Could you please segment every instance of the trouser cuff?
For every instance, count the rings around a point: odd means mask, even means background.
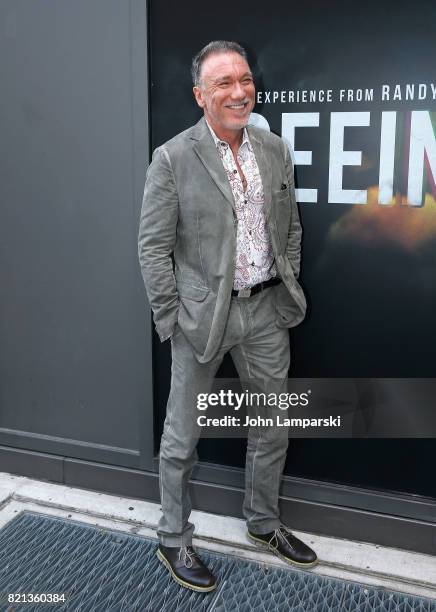
[[[171,529],[174,525],[167,524],[163,515],[157,529],[157,535],[161,544],[168,547],[184,547],[192,544],[192,538],[194,531],[194,525],[188,521],[183,529],[182,527],[181,533]]]
[[[192,535],[182,536],[167,536],[159,535],[159,540],[162,545],[168,547],[175,547],[179,548],[192,545]]]
[[[277,529],[282,525],[279,519],[270,519],[266,521],[256,521],[253,523],[247,522],[247,527],[250,532],[254,534],[263,535],[270,533]]]

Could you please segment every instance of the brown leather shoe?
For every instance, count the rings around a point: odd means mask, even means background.
[[[216,579],[194,550],[192,546],[178,547],[167,547],[160,544],[156,553],[159,559],[167,568],[175,581],[187,588],[201,592],[208,592],[216,589]]]
[[[266,534],[256,534],[248,531],[248,537],[259,545],[262,545],[285,561],[302,569],[314,567],[319,562],[316,553],[308,546],[296,537],[286,527],[282,526],[274,531]]]

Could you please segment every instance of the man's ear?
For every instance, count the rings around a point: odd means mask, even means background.
[[[193,93],[197,103],[200,106],[198,107],[204,108],[205,104],[202,93],[201,88],[197,86],[194,86],[193,89]]]

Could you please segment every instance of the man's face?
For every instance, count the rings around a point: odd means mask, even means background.
[[[245,127],[255,103],[255,89],[250,69],[244,58],[235,52],[213,53],[205,59],[202,65],[200,78],[201,82],[199,87],[194,87],[193,89],[196,100],[199,106],[204,109],[205,117],[216,133],[231,130],[238,130]]]

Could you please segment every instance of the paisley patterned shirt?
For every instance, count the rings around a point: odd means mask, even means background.
[[[264,212],[264,194],[262,182],[257,162],[245,127],[242,142],[237,155],[239,164],[246,181],[245,188],[240,176],[229,144],[219,139],[208,124],[210,130],[228,178],[234,198],[237,223],[235,274],[233,288],[237,290],[245,289],[267,280],[277,275],[273,252]]]

